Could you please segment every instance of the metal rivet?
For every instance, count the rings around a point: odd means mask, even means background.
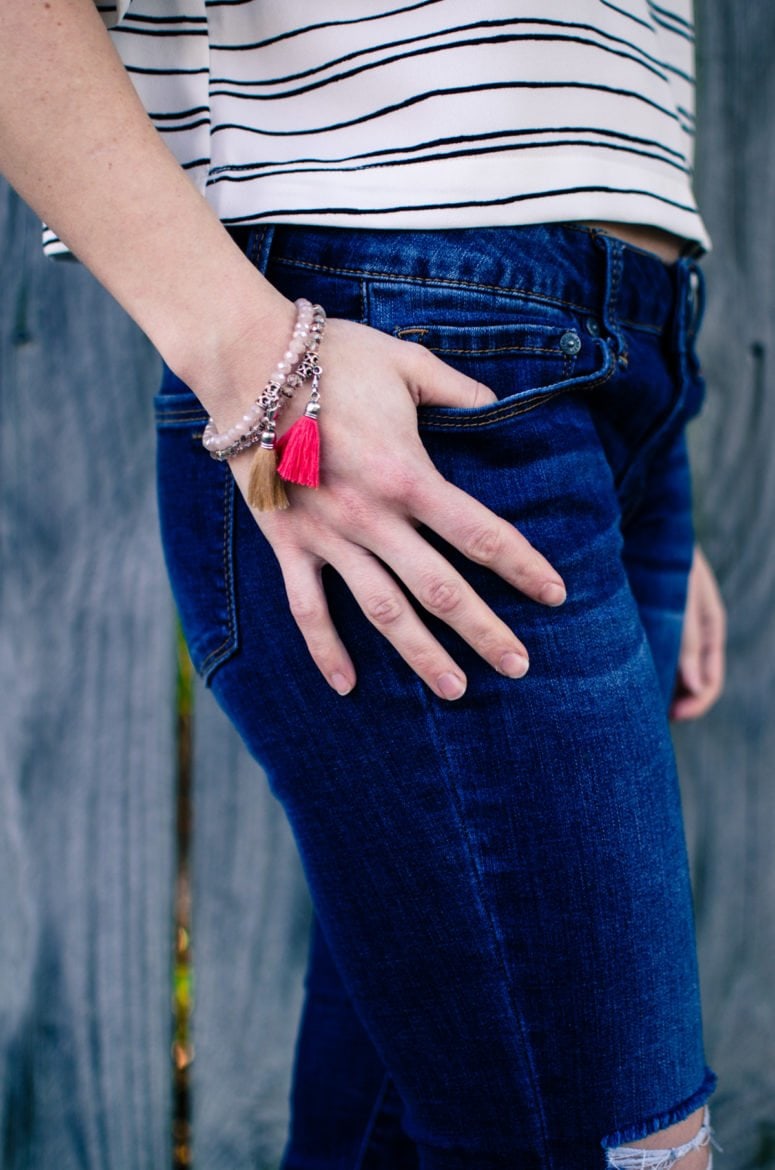
[[[581,340],[577,332],[573,330],[569,330],[562,334],[559,342],[561,351],[570,356],[578,354],[581,348]]]
[[[589,334],[594,337],[600,336],[600,325],[596,318],[591,316],[586,318],[586,329]]]

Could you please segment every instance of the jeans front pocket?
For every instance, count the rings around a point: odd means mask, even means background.
[[[571,391],[589,390],[608,380],[616,371],[616,356],[603,338],[586,336],[575,321],[567,319],[555,323],[522,321],[511,325],[487,325],[476,329],[447,326],[426,327],[417,339],[450,365],[485,385],[497,395],[498,401],[478,407],[421,407],[417,413],[420,430],[464,430],[501,424]],[[402,329],[395,335],[409,338],[412,330]]]
[[[474,408],[435,406],[418,409],[419,430],[458,430],[495,426],[565,393],[593,387],[608,379],[616,371],[616,357],[608,340],[588,328],[589,317],[569,306],[545,300],[500,296],[475,289],[461,289],[438,284],[423,285],[367,281],[368,323],[398,338],[427,348],[448,364],[494,391],[499,401]]]
[[[195,395],[167,370],[161,390],[154,400],[157,432],[157,486],[162,537],[169,576],[192,661],[197,671],[208,685],[214,671],[234,653],[238,645],[233,564],[235,484],[227,464],[213,461],[200,443],[207,415]]]

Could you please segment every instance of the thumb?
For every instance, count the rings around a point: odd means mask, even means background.
[[[416,351],[416,360],[410,373],[409,384],[417,406],[446,406],[464,408],[474,408],[487,405],[497,401],[497,397],[491,389],[455,369],[416,343],[409,342]]]

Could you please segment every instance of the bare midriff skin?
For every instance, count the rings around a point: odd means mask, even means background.
[[[596,228],[645,250],[655,253],[660,259],[669,264],[678,259],[686,242],[683,238],[656,227],[642,224],[634,224],[604,221],[581,221],[587,226]]]

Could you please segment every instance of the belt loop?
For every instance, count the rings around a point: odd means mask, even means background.
[[[700,265],[694,257],[689,262],[689,283],[693,311],[690,326],[691,338],[695,338],[699,331],[704,315],[706,299],[704,274]]]
[[[705,304],[705,290],[704,275],[694,258],[680,258],[675,265],[676,282],[675,291],[675,307],[673,323],[672,338],[673,347],[678,353],[683,353],[689,345],[693,343],[699,329],[703,317]]]
[[[275,224],[267,224],[253,230],[247,249],[247,257],[261,273],[265,274],[269,263],[276,226]]]
[[[627,362],[627,352],[626,343],[618,324],[617,312],[619,292],[621,285],[624,263],[624,243],[615,237],[600,233],[596,240],[605,249],[606,258],[605,284],[602,314],[605,331],[616,342],[616,351],[619,362],[625,366]]]

